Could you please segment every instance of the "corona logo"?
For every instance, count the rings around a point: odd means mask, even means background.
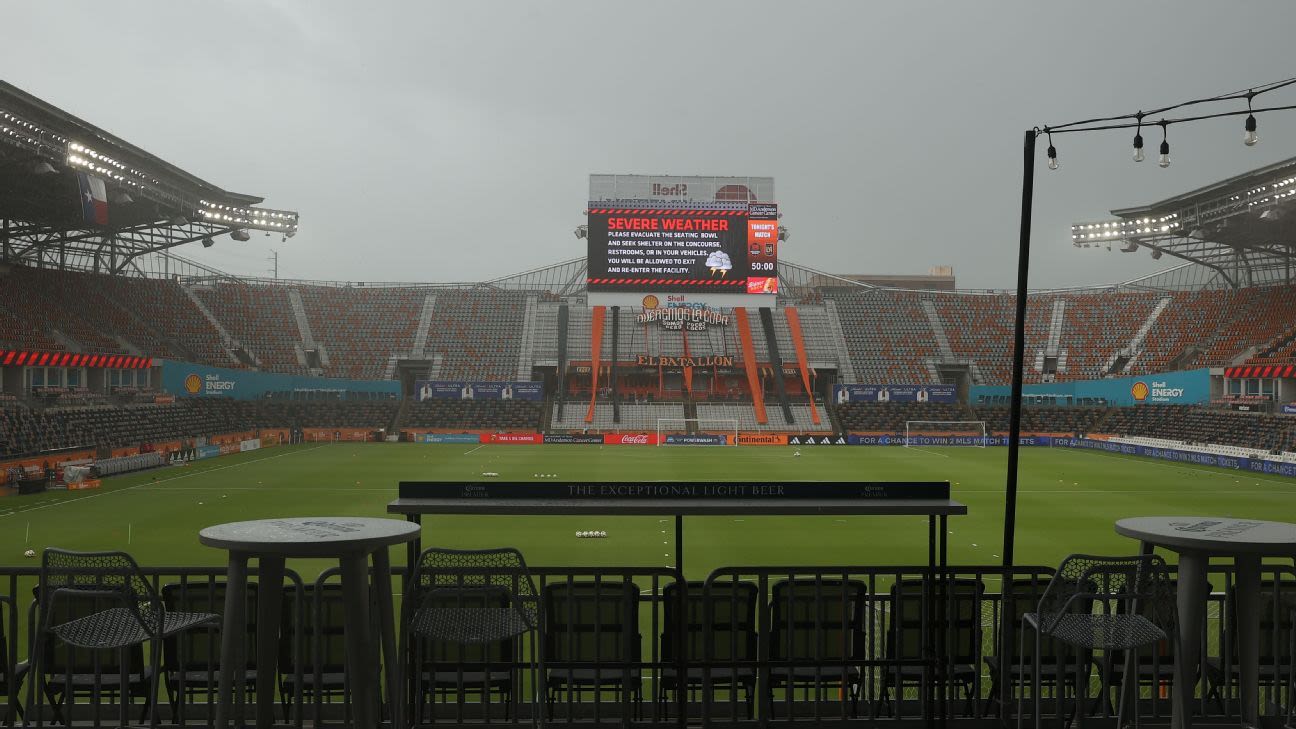
[[[648,309],[656,309],[659,305],[659,300],[657,296],[650,294],[643,297],[642,304],[643,308]]]
[[[184,386],[187,392],[191,394],[198,394],[202,387],[202,379],[196,374],[189,374],[184,381]]]
[[[1142,381],[1136,381],[1131,388],[1131,395],[1136,402],[1143,402],[1148,397],[1149,391],[1148,385]]]

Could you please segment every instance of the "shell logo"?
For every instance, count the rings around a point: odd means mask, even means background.
[[[1144,381],[1136,381],[1131,388],[1131,395],[1136,402],[1143,402],[1149,396],[1149,387]]]
[[[189,374],[184,381],[184,386],[187,392],[191,394],[198,394],[202,387],[202,379],[196,374]]]
[[[648,309],[655,309],[659,307],[660,302],[657,296],[650,294],[643,297],[642,304],[643,308]]]

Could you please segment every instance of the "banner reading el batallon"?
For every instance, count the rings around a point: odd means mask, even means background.
[[[518,382],[440,381],[420,380],[415,383],[415,391],[419,401],[434,400],[518,400],[543,401],[543,382]]]
[[[839,404],[850,402],[917,402],[954,403],[957,399],[957,386],[949,384],[839,384],[834,386],[834,401]]]

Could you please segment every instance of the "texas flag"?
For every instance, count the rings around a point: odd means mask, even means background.
[[[78,172],[78,178],[84,221],[88,223],[99,225],[108,225],[108,206],[105,183],[102,179],[83,172]]]

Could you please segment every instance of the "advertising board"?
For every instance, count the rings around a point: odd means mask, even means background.
[[[957,386],[950,384],[836,384],[834,388],[834,401],[839,404],[850,402],[919,402],[952,403],[957,402]]]
[[[419,401],[436,400],[520,400],[539,401],[543,399],[543,382],[471,381],[440,381],[420,380],[415,382],[415,391]]]
[[[543,436],[538,433],[484,433],[479,436],[479,442],[483,444],[539,444],[543,443]]]
[[[604,445],[656,445],[658,442],[658,435],[649,433],[610,433],[602,435]]]
[[[722,434],[667,434],[662,441],[662,445],[703,446],[724,446],[729,444],[728,438]]]
[[[544,444],[593,444],[602,445],[605,438],[601,435],[577,434],[546,434],[543,438]]]
[[[479,433],[452,433],[448,434],[438,433],[419,433],[415,435],[415,442],[433,444],[445,444],[449,443],[458,444],[476,444],[481,442]]]

